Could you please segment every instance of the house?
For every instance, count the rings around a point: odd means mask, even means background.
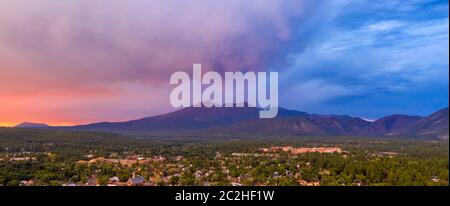
[[[155,156],[155,158],[154,156],[152,160],[155,162],[163,162],[167,159],[161,156]]]
[[[135,176],[135,174],[132,175],[134,176],[127,181],[127,185],[132,186],[139,186],[143,185],[144,181],[145,183],[145,178],[141,176]]]
[[[221,153],[217,151],[215,157],[216,159],[220,159],[222,156],[222,154]]]
[[[23,180],[21,181],[20,182],[20,186],[29,186],[33,185],[34,182],[31,180],[25,181],[27,180]]]
[[[131,166],[138,163],[138,160],[136,159],[133,160],[129,159],[124,159],[126,160],[121,160],[120,163],[121,165],[126,166]]]
[[[65,183],[61,186],[77,186],[76,183],[72,182],[68,182],[66,183]]]
[[[439,182],[440,181],[438,177],[437,176],[433,176],[431,179],[431,181],[435,182]]]
[[[95,186],[99,185],[98,182],[97,178],[89,178],[86,183],[87,186]]]
[[[78,160],[80,161],[76,161],[75,164],[88,164],[89,162],[85,160]]]
[[[260,148],[259,150],[264,153],[270,152],[269,151],[269,149],[267,148]]]
[[[103,157],[97,157],[99,158],[92,159],[88,161],[89,164],[102,163],[106,161],[107,160]]]
[[[194,174],[195,178],[199,179],[203,177],[203,175],[202,171],[196,171]]]
[[[320,182],[319,181],[315,181],[309,182],[305,180],[299,180],[298,183],[302,186],[320,186]]]
[[[114,184],[120,182],[120,179],[116,176],[109,178],[109,184]]]
[[[89,155],[85,155],[83,156],[89,159],[91,159],[95,156],[92,154],[87,154]]]
[[[175,161],[181,161],[183,158],[183,156],[177,156],[176,158],[175,156]]]
[[[282,152],[289,152],[294,149],[292,146],[287,146],[283,147],[272,147],[268,149],[272,152],[284,151]]]
[[[231,185],[234,186],[242,186],[242,184],[237,182],[231,182]]]
[[[355,186],[363,186],[363,181],[359,179],[354,179],[352,185]]]
[[[12,157],[14,158],[10,158],[10,161],[27,161],[33,158],[27,157]],[[35,160],[34,158],[33,160]]]

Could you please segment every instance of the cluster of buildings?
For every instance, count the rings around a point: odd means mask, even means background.
[[[121,182],[119,178],[120,177],[115,176],[108,179],[107,187],[108,186],[155,186],[155,184],[148,183],[146,182],[144,177],[133,174],[134,175],[125,182]],[[86,183],[83,183],[67,182],[61,185],[63,186],[100,186],[100,184],[97,178],[93,177],[87,180]]]
[[[131,166],[137,164],[147,164],[153,162],[163,162],[167,159],[166,158],[161,156],[157,156],[150,158],[146,158],[135,155],[131,156],[129,156],[123,159],[110,158],[100,157],[88,160],[80,160],[75,163],[78,164],[94,164],[98,163],[115,164],[120,164],[124,166]]]
[[[136,165],[142,165],[154,163],[160,163],[164,162],[165,168],[169,168],[180,167],[180,164],[173,164],[173,161],[178,162],[182,160],[184,156],[178,156],[167,159],[162,156],[147,157],[143,157],[138,155],[130,155],[123,158],[113,158],[110,156],[109,158],[101,157],[96,157],[95,159],[93,155],[84,155],[88,160],[81,160],[74,162],[77,164],[84,164],[88,165],[93,164],[108,164],[125,166],[130,167]],[[107,186],[156,186],[158,182],[168,183],[173,175],[167,176],[163,176],[161,173],[147,180],[144,176],[136,175],[133,171],[133,175],[127,181],[121,180],[116,176],[109,178],[107,182]],[[78,183],[68,182],[62,185],[64,186],[100,186],[99,180],[94,175],[85,182],[87,183]],[[141,167],[137,167],[137,171],[140,171]],[[179,174],[175,174],[176,177]],[[161,171],[157,172],[160,173]]]
[[[260,148],[260,151],[265,152],[263,153],[277,152],[281,151],[286,152],[293,154],[313,153],[341,153],[344,151],[340,148],[336,147],[317,147],[307,148],[303,147],[301,148],[297,148],[290,146],[286,146],[282,147],[274,147],[264,148]]]
[[[10,162],[17,161],[33,161],[37,160],[37,155],[42,154],[49,156],[51,156],[54,154],[50,153],[37,153],[26,151],[22,151],[20,152],[12,153],[8,153],[1,156],[0,157],[0,161],[12,161]]]
[[[305,180],[300,180],[298,181],[301,186],[320,186],[320,181],[311,181],[309,182]]]
[[[116,186],[155,186],[160,184],[167,185],[173,184],[177,185],[180,183],[171,183],[174,181],[179,181],[182,174],[192,169],[193,165],[182,162],[183,156],[169,157],[157,156],[149,157],[145,157],[133,154],[125,156],[119,158],[118,155],[111,155],[107,157],[96,157],[93,155],[86,155],[84,160],[75,161],[76,164],[84,164],[88,165],[95,164],[106,164],[119,165],[129,167],[133,167],[137,166],[136,171],[140,171],[142,165],[152,165],[156,163],[163,163],[161,168],[156,164],[156,168],[152,166],[151,176],[146,177],[138,175],[134,174],[126,180],[116,176],[108,177],[105,182],[105,177],[96,177],[96,171],[87,181],[79,182],[65,182],[62,186],[97,186],[101,185]],[[297,148],[290,146],[278,147],[260,148],[260,153],[243,153],[235,152],[223,157],[220,152],[216,152],[216,159],[220,164],[219,168],[215,167],[205,168],[196,168],[192,174],[194,178],[202,184],[206,186],[214,184],[212,177],[219,170],[221,170],[224,178],[233,186],[238,186],[243,185],[243,180],[247,180],[252,179],[251,175],[245,173],[237,177],[231,176],[229,168],[225,165],[225,161],[233,161],[238,167],[243,166],[239,164],[241,157],[260,157],[264,156],[277,157],[276,152],[282,151],[292,154],[298,154],[315,152],[320,153],[342,153],[342,149],[335,147],[320,147],[304,148],[306,147]],[[273,178],[284,177],[299,179],[296,174],[292,174],[286,170],[286,174],[275,172]],[[298,184],[306,186],[319,186],[320,182],[309,182],[300,179]],[[34,185],[34,181],[23,181],[19,183],[24,186]],[[251,170],[251,165],[243,168],[246,171]],[[263,182],[258,185],[264,185],[267,183]],[[310,166],[308,161],[307,166]]]

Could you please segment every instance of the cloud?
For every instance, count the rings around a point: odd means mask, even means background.
[[[331,0],[325,1],[303,0],[230,0],[226,1],[212,0],[187,1],[177,0],[148,1],[144,0],[77,0],[55,1],[0,0],[0,103],[1,122],[36,121],[88,123],[94,121],[114,121],[135,118],[173,110],[168,103],[170,88],[168,82],[171,73],[181,70],[190,71],[193,63],[201,63],[203,70],[227,71],[234,70],[271,70],[280,72],[280,105],[312,112],[345,113],[375,118],[390,112],[423,114],[448,105],[448,0],[416,0],[412,1],[390,0]]]
[[[292,64],[287,70],[280,74],[284,88],[301,88],[302,93],[296,93],[292,90],[287,90],[282,99],[284,104],[294,108],[310,111],[333,113],[337,111],[347,112],[356,115],[377,118],[390,112],[397,113],[401,112],[424,115],[448,105],[448,58],[449,54],[448,41],[449,26],[448,11],[441,15],[434,7],[442,7],[441,3],[431,5],[425,1],[410,3],[407,10],[400,2],[395,1],[387,5],[379,5],[377,0],[372,6],[373,1],[360,1],[341,4],[332,4],[328,9],[333,15],[325,21],[314,22],[318,24],[333,25],[325,29],[319,30],[315,40],[302,52],[289,55]],[[428,16],[412,15],[425,7],[429,10]],[[362,4],[368,13],[362,16],[359,9]],[[320,82],[319,86],[311,88],[311,82]],[[381,18],[371,13],[386,13]],[[408,106],[406,110],[405,104],[422,105],[415,107]],[[378,107],[377,112],[370,112],[374,106]],[[300,98],[289,98],[295,93]],[[426,98],[421,92],[430,94]]]
[[[296,96],[296,107],[302,108],[301,107],[319,103],[334,98],[357,93],[361,92],[360,89],[336,84],[331,84],[323,80],[319,79],[310,79],[312,80],[307,80],[303,82],[300,82],[285,92],[285,95],[289,95],[286,98],[292,99],[293,96]]]
[[[403,23],[393,20],[389,20],[391,21],[383,21],[377,22],[373,24],[368,25],[367,27],[368,31],[376,32],[379,31],[388,31],[394,29],[395,29],[402,26],[403,24]]]
[[[105,81],[141,81],[149,83],[164,81],[173,71],[190,69],[192,63],[202,63],[215,70],[236,70],[244,68],[261,69],[272,60],[272,54],[282,50],[292,38],[291,19],[301,20],[307,17],[307,9],[312,1],[204,1],[191,2],[171,0],[167,1],[141,1],[137,0],[127,1],[86,1],[72,0],[55,3],[49,0],[32,3],[20,0],[13,3],[1,1],[2,15],[0,34],[1,53],[7,55],[3,61],[12,64],[24,59],[32,65],[21,65],[26,72],[32,66],[34,72],[51,72],[55,75],[92,82]]]
[[[302,41],[293,25],[306,20],[321,3],[311,0],[276,0],[268,1],[250,0],[246,1],[236,0],[223,1],[213,0],[188,1],[174,0],[147,1],[143,0],[111,0],[107,1],[95,0],[76,0],[58,1],[48,0],[34,1],[18,0],[13,2],[6,0],[0,0],[0,59],[0,99],[11,101],[13,97],[23,99],[23,106],[14,108],[17,112],[35,109],[39,102],[43,102],[47,99],[58,99],[58,104],[48,105],[38,104],[42,107],[52,107],[60,112],[51,115],[67,116],[64,105],[71,105],[74,110],[93,111],[88,107],[96,108],[96,102],[104,102],[98,99],[122,98],[130,104],[117,104],[115,108],[140,107],[142,112],[139,117],[156,113],[145,108],[157,107],[164,111],[170,110],[169,104],[162,103],[157,99],[167,99],[171,88],[167,87],[170,75],[175,71],[184,70],[190,71],[193,63],[202,63],[204,70],[210,69],[218,71],[231,70],[265,70],[274,62],[279,61],[288,48],[295,50],[301,49],[290,47],[293,43]],[[108,115],[107,110],[113,107],[104,109],[103,115],[78,112],[86,121],[101,120],[116,120],[118,115]],[[131,116],[124,111],[125,118]],[[8,117],[14,116],[8,111]],[[0,115],[6,118],[3,111]],[[141,96],[147,97],[145,102]]]

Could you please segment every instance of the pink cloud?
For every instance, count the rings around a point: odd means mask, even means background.
[[[205,0],[195,1],[167,0],[155,1],[133,0],[126,1],[116,0],[103,1],[97,0],[37,1],[17,0],[13,2],[6,0],[0,0],[0,75],[0,100],[7,101],[12,104],[18,96],[24,103],[20,106],[8,106],[4,103],[0,105],[0,117],[8,119],[37,120],[46,121],[46,114],[74,122],[81,122],[103,120],[119,120],[153,114],[171,110],[168,103],[159,99],[168,99],[168,78],[173,71],[190,70],[193,63],[201,63],[204,69],[227,70],[251,69],[256,70],[267,69],[267,65],[284,46],[288,45],[291,38],[292,29],[289,25],[289,20],[305,18],[312,1],[275,0],[271,1],[251,0],[247,1],[235,0],[223,1]],[[12,108],[12,112],[7,112],[5,108]],[[28,115],[19,115],[22,111]]]

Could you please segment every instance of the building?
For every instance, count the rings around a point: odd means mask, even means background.
[[[34,184],[35,183],[31,180],[26,181],[28,180],[23,180],[21,181],[20,182],[20,186],[30,186]]]
[[[127,185],[132,186],[142,186],[144,184],[145,180],[146,179],[142,176],[137,176],[133,173],[132,179],[131,177],[127,182]]]
[[[109,182],[107,183],[112,184],[119,183],[120,181],[120,179],[116,176],[109,178]]]
[[[340,153],[344,152],[339,148],[335,147],[323,147],[303,148],[295,148],[290,146],[287,146],[283,147],[278,147],[262,148],[258,149],[263,152],[276,152],[280,151],[287,152],[294,154],[314,153]]]
[[[298,181],[301,186],[320,186],[320,182],[319,181],[315,181],[309,182],[305,180],[300,180]]]
[[[315,153],[313,152],[320,153],[340,153],[343,151],[339,148],[296,148],[290,151],[294,154],[311,153]]]
[[[72,182],[68,182],[66,183],[65,183],[61,186],[77,186],[76,183]]]
[[[237,182],[231,182],[231,185],[234,186],[242,186],[242,184]]]
[[[86,183],[87,186],[98,186],[99,185],[98,182],[97,178],[96,178],[92,177],[94,178],[89,178],[87,182]]]

